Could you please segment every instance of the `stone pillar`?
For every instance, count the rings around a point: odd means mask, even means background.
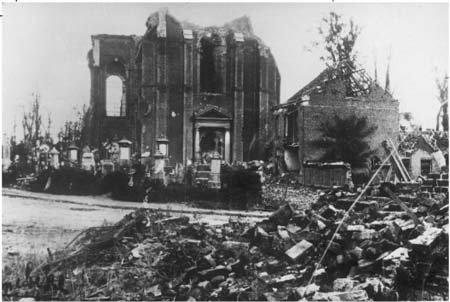
[[[201,48],[200,42],[201,38],[197,33],[195,34],[194,35],[194,42],[195,48],[193,51],[193,88],[194,94],[199,94],[200,92],[200,64],[201,56],[200,52]]]
[[[221,81],[221,85],[219,91],[221,93],[227,93],[227,47],[226,42],[224,39],[221,46],[217,47],[219,64],[219,69]]]
[[[225,149],[224,155],[224,159],[226,162],[230,162],[230,130],[228,129],[226,129],[224,142],[225,144],[224,150]]]
[[[192,121],[193,113],[193,79],[195,67],[193,66],[194,62],[193,35],[192,30],[183,30],[185,44],[184,45],[184,106],[183,123],[184,127],[183,140],[183,146],[184,150],[183,155],[183,161],[185,165],[188,160],[192,160],[194,157],[192,145],[193,139],[193,125]]]
[[[100,63],[100,40],[92,37],[92,51],[88,57],[88,61],[90,72],[91,81],[90,94],[90,103],[92,110],[92,115],[90,128],[91,128],[88,139],[90,144],[92,144],[98,147],[101,143],[100,139],[100,135],[101,117],[103,117],[105,113],[104,110],[105,106],[103,94],[104,90],[103,89],[105,79],[103,78],[105,74],[101,72]]]
[[[156,106],[157,110],[156,118],[157,122],[156,127],[156,137],[167,137],[167,127],[168,109],[167,76],[167,39],[164,37],[159,37],[158,40],[157,72],[157,81],[158,85],[157,96],[157,102]]]
[[[234,101],[233,124],[233,161],[243,161],[243,130],[244,108],[243,75],[244,67],[243,34],[239,33],[234,33],[234,42],[235,46],[234,59]]]
[[[269,120],[268,115],[270,114],[269,95],[268,91],[269,91],[268,83],[269,75],[269,49],[266,47],[260,47],[260,67],[259,94],[259,102],[260,114],[258,131],[259,133],[259,157],[262,158],[264,151],[264,147],[267,140],[268,124]]]
[[[155,151],[156,145],[156,121],[157,115],[156,106],[158,101],[157,96],[157,89],[156,66],[155,62],[157,58],[157,43],[153,39],[155,38],[146,38],[142,44],[142,90],[141,112],[140,112],[143,122],[141,136],[141,154],[148,150]]]
[[[200,158],[200,153],[199,155],[200,149],[200,132],[198,127],[196,127],[195,130],[195,146],[194,153],[195,151],[194,158],[195,160],[199,160]]]

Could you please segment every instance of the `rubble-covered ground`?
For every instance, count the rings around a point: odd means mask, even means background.
[[[308,209],[312,204],[318,200],[320,194],[323,190],[313,188],[300,185],[297,180],[293,179],[281,180],[277,178],[263,184],[262,191],[262,200],[260,205],[256,205],[256,207],[262,207],[269,210],[275,210],[279,207],[287,203],[289,203],[296,210],[301,210]]]
[[[271,212],[253,211],[249,212],[225,210],[209,210],[195,208],[183,203],[148,203],[120,202],[112,200],[104,196],[71,196],[61,195],[55,196],[50,194],[30,192],[7,189],[2,191],[2,259],[3,265],[17,262],[19,258],[25,257],[29,254],[40,256],[47,254],[47,249],[58,250],[65,247],[75,235],[86,228],[114,223],[121,219],[124,215],[140,207],[158,210],[173,216],[185,215],[202,222],[215,225],[227,223],[230,217],[239,218],[244,221],[257,221],[269,216]]]
[[[447,196],[439,194],[429,197],[418,193],[401,196],[396,201],[383,197],[370,197],[357,203],[330,244],[331,239],[346,211],[354,201],[356,195],[338,191],[325,192],[310,208],[300,210],[286,203],[265,220],[253,224],[232,221],[221,226],[213,226],[192,221],[187,217],[168,217],[163,214],[141,209],[127,215],[115,225],[88,229],[82,233],[65,249],[50,255],[40,266],[37,262],[23,263],[17,267],[3,267],[3,300],[32,297],[38,300],[297,300],[348,300],[355,301],[378,300],[448,300],[448,209]],[[328,250],[321,263],[317,265],[327,246]]]

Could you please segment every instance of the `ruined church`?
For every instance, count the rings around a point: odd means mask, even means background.
[[[279,104],[280,78],[277,66],[269,49],[253,32],[249,18],[245,16],[219,27],[202,27],[186,22],[179,22],[164,9],[153,14],[147,19],[145,35],[135,36],[101,34],[92,36],[92,49],[87,53],[91,77],[91,116],[89,142],[93,147],[99,147],[107,141],[125,139],[132,141],[132,153],[153,154],[160,151],[166,154],[170,165],[200,160],[206,154],[216,151],[226,162],[245,161],[265,158],[268,148],[267,144],[275,134],[275,123],[270,108]]]

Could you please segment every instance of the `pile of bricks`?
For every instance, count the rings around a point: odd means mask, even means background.
[[[427,178],[423,180],[423,184],[421,187],[422,192],[429,192],[431,195],[435,193],[443,193],[448,194],[449,190],[448,191],[449,184],[448,173],[430,173],[427,177]]]
[[[324,192],[307,209],[299,210],[287,203],[280,207],[267,218],[257,222],[247,223],[233,219],[221,226],[206,225],[186,217],[171,217],[144,209],[137,209],[112,226],[89,229],[77,236],[65,250],[56,252],[47,262],[32,270],[10,270],[3,282],[3,300],[18,300],[23,297],[31,297],[43,300],[66,300],[101,301],[105,300],[238,301],[374,301],[448,300],[448,245],[449,213],[448,196],[439,193],[429,198],[414,193],[421,188],[416,184],[402,184],[398,191],[408,192],[395,195],[387,184],[383,190],[391,197],[370,196],[355,203],[357,193],[334,189]],[[228,172],[229,184],[234,180],[251,178],[248,174]]]

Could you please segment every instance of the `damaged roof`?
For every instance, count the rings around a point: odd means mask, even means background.
[[[222,26],[200,26],[188,21],[181,21],[182,28],[186,30],[186,29],[199,32],[216,32],[224,35],[231,31],[241,33],[246,37],[252,37],[256,38],[255,33],[254,35],[253,29],[250,18],[246,15],[235,19],[227,23]]]
[[[319,94],[324,92],[327,86],[340,80],[343,80],[346,88],[346,97],[356,97],[367,96],[370,92],[373,85],[377,86],[382,89],[367,73],[364,68],[348,60],[340,62],[336,67],[328,67],[323,71],[314,79],[300,90],[295,95],[288,99],[287,103],[303,101],[308,98],[312,94]]]
[[[399,147],[399,151],[402,153],[407,154],[407,153],[411,154],[420,149],[429,153],[436,152],[440,150],[436,143],[436,140],[432,136],[421,134],[420,135],[408,134],[403,140]]]

